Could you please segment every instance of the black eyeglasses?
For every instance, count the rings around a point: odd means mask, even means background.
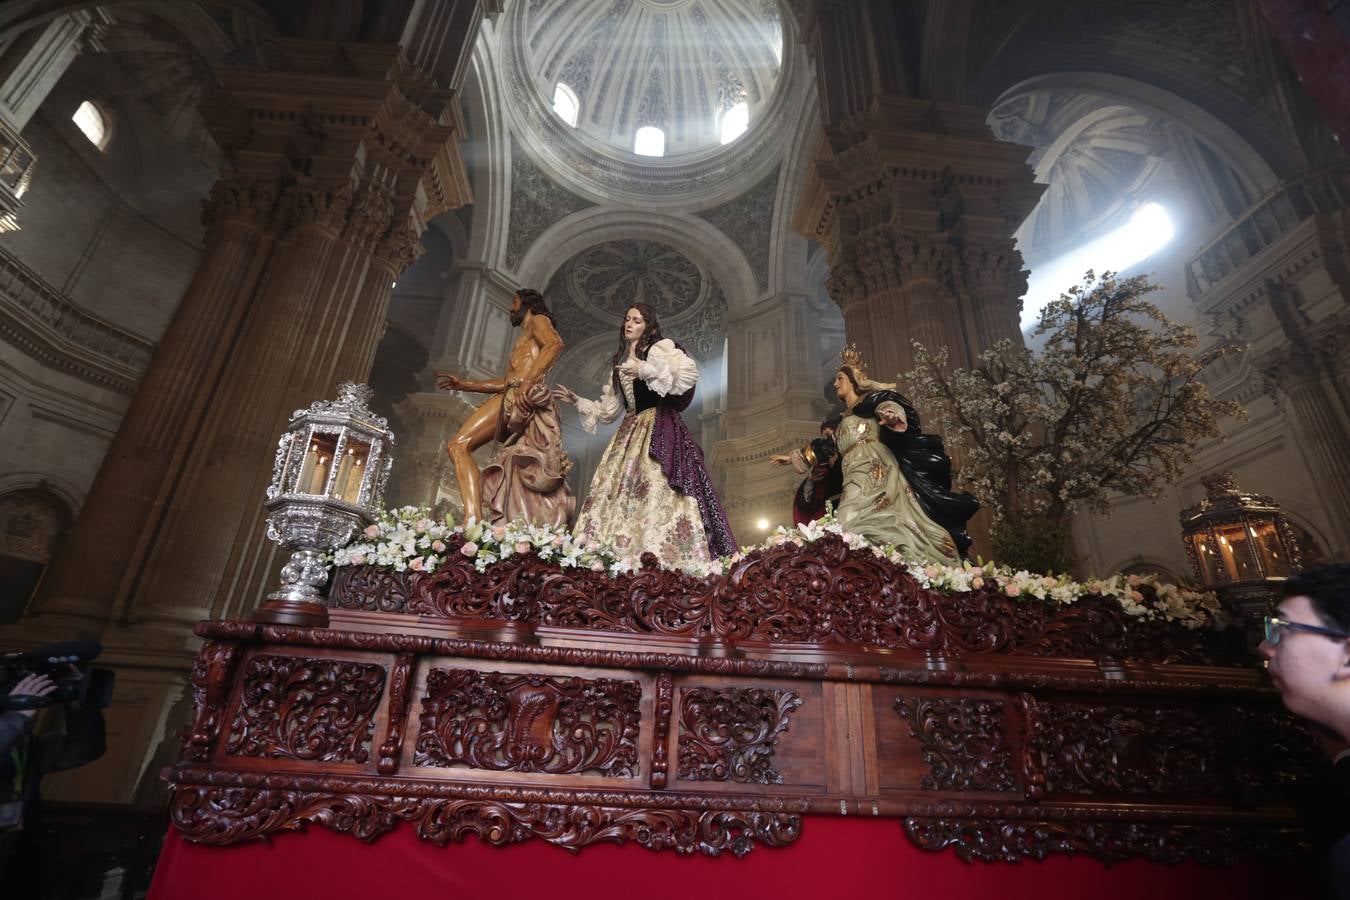
[[[1266,642],[1272,646],[1276,646],[1280,643],[1283,631],[1299,631],[1319,634],[1338,639],[1350,639],[1350,633],[1324,627],[1293,622],[1274,616],[1265,616],[1264,621],[1264,633]]]

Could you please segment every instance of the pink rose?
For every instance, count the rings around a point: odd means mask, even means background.
[[[565,538],[562,534],[558,534],[553,537],[552,542],[553,546],[557,547],[561,547],[565,542]]]
[[[923,570],[926,576],[931,579],[937,577],[938,571],[936,567],[928,564]]]
[[[527,553],[531,548],[531,544],[527,541],[517,541],[514,546],[516,553]]]
[[[495,526],[492,530],[492,534],[495,539],[500,542],[505,535],[506,530],[504,526]]]
[[[415,571],[423,571],[424,567],[424,560],[421,558],[415,558],[410,563],[408,567]]]
[[[432,549],[436,552],[444,552],[446,548],[445,542],[438,540],[432,542]]]
[[[1005,595],[1009,597],[1017,597],[1021,592],[1019,587],[1013,583],[1009,583],[1004,588]]]
[[[971,585],[972,589],[977,590],[983,588],[984,584],[984,579],[980,577],[976,577],[972,579]]]
[[[354,565],[365,565],[365,556],[361,553],[352,555],[351,562]]]
[[[1053,587],[1057,585],[1057,580],[1050,576],[1045,576],[1041,579],[1043,585],[1047,587]]]
[[[604,563],[601,561],[597,560],[590,565],[590,570],[598,572],[603,572],[605,568]]]
[[[374,538],[379,537],[379,526],[373,523],[364,529],[364,533],[367,537]]]
[[[466,541],[462,546],[460,552],[467,557],[474,557],[479,550],[479,546],[475,543],[471,541]]]

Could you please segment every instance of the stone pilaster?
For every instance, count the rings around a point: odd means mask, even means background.
[[[248,610],[274,577],[274,553],[261,534],[261,502],[273,446],[290,412],[334,391],[337,380],[366,378],[384,323],[391,283],[417,255],[419,233],[436,212],[470,201],[458,149],[459,124],[452,91],[439,89],[395,47],[284,40],[278,43],[281,65],[271,70],[221,70],[219,94],[206,110],[208,125],[234,166],[215,191],[206,257],[154,359],[64,552],[55,564],[34,612],[120,619],[153,623],[176,633],[213,612]],[[105,582],[88,577],[91,567],[122,575]],[[234,208],[259,209],[250,220]]]
[[[1267,355],[1261,366],[1278,404],[1284,408],[1292,429],[1295,444],[1304,454],[1309,472],[1317,483],[1329,521],[1342,547],[1350,546],[1350,436],[1345,427],[1348,418],[1332,377],[1333,366],[1329,365],[1321,348],[1304,342],[1298,342]]]

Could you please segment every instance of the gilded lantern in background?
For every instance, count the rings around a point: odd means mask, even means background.
[[[328,569],[323,553],[344,545],[378,516],[392,461],[389,451],[394,439],[385,419],[372,413],[368,406],[372,391],[366,384],[340,384],[338,401],[318,401],[305,410],[296,410],[279,442],[266,501],[268,537],[293,551],[281,574],[282,588],[272,593],[254,618],[263,621],[294,625],[325,626],[328,621],[327,609],[320,591],[327,579]]]
[[[1259,617],[1267,613],[1278,593],[1280,582],[1301,569],[1299,545],[1290,525],[1274,498],[1245,491],[1237,486],[1233,472],[1223,472],[1201,478],[1208,496],[1198,504],[1183,511],[1180,517],[1187,554],[1202,587],[1216,592],[1227,605],[1248,616]]]

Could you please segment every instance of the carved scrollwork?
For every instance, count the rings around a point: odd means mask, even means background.
[[[641,689],[638,681],[513,674],[462,669],[433,669],[428,675],[414,757],[415,766],[467,766],[488,770],[561,774],[597,772],[610,777],[631,777],[637,773]]]
[[[374,715],[384,690],[385,668],[379,664],[273,655],[262,655],[251,658],[244,674],[243,692],[230,729],[225,752],[231,755],[322,762],[366,762],[370,755]]]
[[[958,791],[1012,791],[1016,786],[1011,764],[1011,751],[1004,729],[1004,702],[976,699],[949,699],[930,697],[897,697],[893,707],[908,722],[911,736],[918,739],[922,747],[922,754],[931,771],[920,780],[924,790]]]
[[[1247,665],[1246,652],[1236,631],[1189,630],[1166,622],[1130,619],[1113,599],[1086,597],[1069,606],[1003,595],[995,586],[946,596],[923,589],[904,567],[866,551],[854,551],[832,534],[805,547],[789,544],[751,552],[726,575],[702,578],[649,566],[613,579],[603,572],[561,568],[530,554],[509,557],[480,573],[457,550],[459,538],[448,547],[445,564],[433,573],[396,573],[359,567],[341,569],[329,594],[331,606],[403,612],[455,620],[507,621],[633,634],[652,634],[744,641],[913,650],[951,658],[977,653],[1046,657],[1137,659],[1173,663]],[[1138,586],[1149,604],[1152,586]]]
[[[667,748],[674,701],[673,679],[670,673],[662,672],[657,675],[655,686],[655,702],[654,706],[655,722],[653,731],[652,762],[649,783],[653,789],[662,789],[668,784],[669,761]]]
[[[1027,738],[1031,752],[1042,758],[1046,789],[1048,793],[1217,794],[1222,786],[1219,752],[1220,742],[1214,717],[1192,707],[1149,707],[1120,705],[1034,702],[1032,706],[1031,731]]]
[[[680,691],[680,731],[678,743],[678,778],[688,781],[731,781],[743,783],[783,784],[782,776],[771,765],[777,737],[788,729],[790,716],[803,702],[797,691],[748,688],[687,688]]]
[[[204,762],[209,760],[223,724],[234,669],[241,651],[240,644],[230,641],[208,641],[203,645],[194,662],[189,678],[193,696],[194,720],[183,734],[183,757],[189,761]]]
[[[369,841],[395,828],[402,821],[413,823],[418,837],[441,845],[474,836],[490,844],[505,845],[538,838],[573,850],[601,842],[622,844],[631,841],[652,850],[672,850],[681,854],[700,853],[715,857],[727,851],[740,858],[757,845],[781,847],[800,836],[802,820],[799,814],[721,810],[635,809],[572,804],[354,794],[188,784],[173,787],[169,810],[171,821],[191,841],[215,845],[232,844],[278,832],[302,830],[308,822]]]
[[[1195,825],[1147,822],[1046,821],[909,817],[904,820],[905,833],[920,847],[931,851],[952,848],[964,861],[1015,862],[1025,859],[1042,860],[1055,853],[1084,854],[1111,863],[1139,856],[1154,862],[1173,864],[1189,859],[1211,866],[1230,866],[1242,858],[1279,856],[1292,857],[1302,838],[1296,828]]]

